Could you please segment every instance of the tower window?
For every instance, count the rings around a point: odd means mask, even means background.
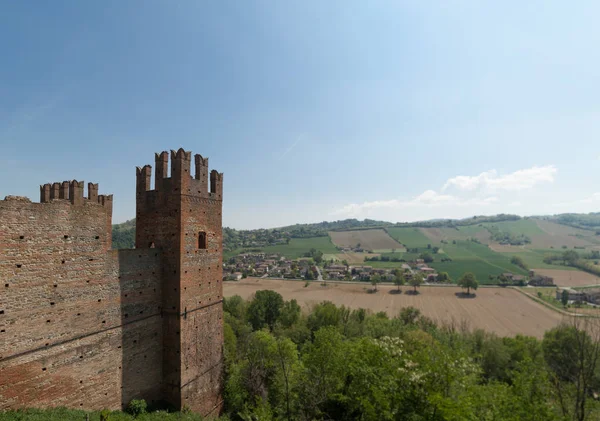
[[[204,232],[199,232],[198,239],[198,248],[201,249],[207,249],[206,233]]]

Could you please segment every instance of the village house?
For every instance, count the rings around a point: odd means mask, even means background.
[[[556,293],[556,299],[560,301],[562,298],[563,291],[567,291],[568,295],[568,301],[573,302],[582,302],[586,301],[586,295],[587,294],[582,291],[575,290],[571,288],[565,287],[567,288],[557,288]]]
[[[554,286],[554,282],[552,277],[537,274],[532,270],[530,270],[529,275],[530,279],[528,284],[532,286]]]

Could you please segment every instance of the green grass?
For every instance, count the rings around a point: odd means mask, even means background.
[[[434,268],[439,272],[447,272],[454,283],[466,272],[472,272],[478,280],[480,284],[495,284],[498,282],[489,280],[489,274],[496,276],[508,270],[503,270],[491,265],[483,260],[473,259],[466,259],[462,260],[455,260],[451,262],[443,262],[431,263],[430,266]]]
[[[481,284],[487,284],[496,282],[489,279],[490,274],[495,277],[504,272],[510,272],[526,276],[527,272],[519,267],[510,263],[510,255],[494,252],[485,245],[469,241],[457,241],[456,244],[448,244],[444,245],[444,250],[448,256],[452,258],[453,262],[434,262],[429,265],[434,268],[439,272],[443,271],[448,272],[451,278],[455,281],[466,272],[473,272]]]
[[[546,233],[537,225],[535,219],[521,219],[516,221],[507,221],[492,223],[485,223],[481,225],[486,226],[496,226],[501,230],[516,235],[523,234],[527,236],[541,235]]]
[[[416,247],[420,248],[425,247],[429,244],[432,244],[432,240],[425,236],[419,228],[392,227],[393,228],[386,228],[386,230],[390,236],[400,243],[405,245],[409,248],[412,248]]]
[[[576,270],[578,268],[556,264],[548,264],[543,261],[544,257],[548,255],[558,255],[562,254],[562,251],[557,249],[536,249],[524,248],[519,251],[513,251],[499,254],[505,255],[509,257],[516,256],[521,257],[528,267],[532,269],[549,269],[572,270]]]
[[[0,421],[81,421],[86,420],[86,415],[88,415],[90,421],[100,421],[100,411],[91,411],[73,410],[62,408],[55,408],[46,410],[30,409],[4,412],[0,411]],[[200,421],[206,419],[197,414],[189,414],[177,412],[170,413],[162,411],[153,412],[141,415],[136,418],[123,412],[117,411],[112,411],[109,416],[109,421],[158,421],[162,420],[195,421]]]

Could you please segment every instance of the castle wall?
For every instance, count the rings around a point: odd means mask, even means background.
[[[85,202],[80,206],[74,206],[66,200],[56,200],[46,203],[34,203],[22,199],[0,201],[0,280],[0,408],[62,406],[96,409],[106,408],[119,409],[133,398],[159,399],[162,375],[160,251],[156,249],[111,251],[106,209],[95,203]]]
[[[223,346],[222,293],[222,175],[213,170],[208,175],[208,159],[195,155],[195,178],[191,174],[191,152],[171,150],[171,177],[167,177],[168,153],[156,154],[155,190],[150,190],[151,166],[137,168],[136,209],[136,249],[111,251],[112,196],[98,195],[98,184],[88,184],[88,197],[84,197],[84,183],[76,181],[48,184],[40,187],[40,204],[25,198],[10,197],[0,202],[0,410],[8,408],[62,406],[86,409],[120,409],[136,398],[167,402],[179,409],[186,407],[206,415],[217,415],[221,410]]]

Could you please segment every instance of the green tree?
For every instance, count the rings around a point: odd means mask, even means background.
[[[342,320],[342,315],[340,309],[331,302],[328,300],[316,305],[308,317],[307,324],[310,330],[314,332],[325,326],[339,327]]]
[[[303,412],[307,415],[306,419],[317,419],[327,405],[342,389],[346,375],[347,362],[346,353],[346,345],[340,332],[334,326],[327,326],[315,331],[313,343],[307,343],[302,360],[305,368],[304,380],[300,392],[302,399]]]
[[[569,299],[569,293],[566,289],[562,291],[561,296],[561,302],[564,307],[566,307],[568,303]]]
[[[564,252],[563,251],[562,258],[563,260],[565,265],[566,265],[574,266],[578,259],[579,261],[579,256],[577,252],[573,250],[568,250]]]
[[[458,284],[461,288],[465,289],[466,287],[467,292],[468,296],[470,294],[470,290],[472,289],[476,290],[478,287],[478,282],[475,276],[472,272],[467,272],[458,280]]]
[[[374,288],[374,291],[377,291],[377,284],[381,282],[381,276],[377,274],[371,276],[371,283]]]
[[[301,312],[301,308],[295,299],[284,302],[283,306],[280,311],[280,314],[278,318],[279,323],[285,328],[289,328],[298,322],[300,318]]]
[[[546,332],[542,343],[544,358],[552,374],[555,396],[560,406],[562,414],[565,418],[581,421],[588,419],[593,405],[589,398],[592,390],[596,390],[600,385],[598,374],[600,351],[599,335],[600,331],[597,320],[593,319],[573,318],[568,324],[564,324]]]
[[[424,260],[425,263],[430,263],[434,261],[434,259],[432,255],[428,252],[423,252],[425,253],[421,253],[419,257]]]
[[[511,261],[511,263],[525,270],[528,270],[528,268],[523,259],[519,256],[512,256]]]
[[[246,303],[238,294],[233,296],[229,297],[223,297],[223,311],[230,313],[234,317],[238,319],[245,319]]]
[[[400,292],[400,287],[404,285],[405,281],[404,276],[401,272],[397,273],[396,272],[394,279],[394,283],[397,287],[398,292]]]
[[[282,296],[277,292],[269,290],[260,290],[255,293],[255,297],[249,305],[247,311],[248,322],[250,322],[254,330],[259,330],[266,326],[272,329],[279,316],[284,303]]]
[[[439,274],[438,272],[437,281],[440,282],[445,283],[449,283],[451,280],[449,274],[446,272],[440,272]]]
[[[415,272],[412,276],[409,281],[409,283],[414,289],[414,293],[417,293],[417,288],[421,286],[423,283],[423,275],[419,272]]]

